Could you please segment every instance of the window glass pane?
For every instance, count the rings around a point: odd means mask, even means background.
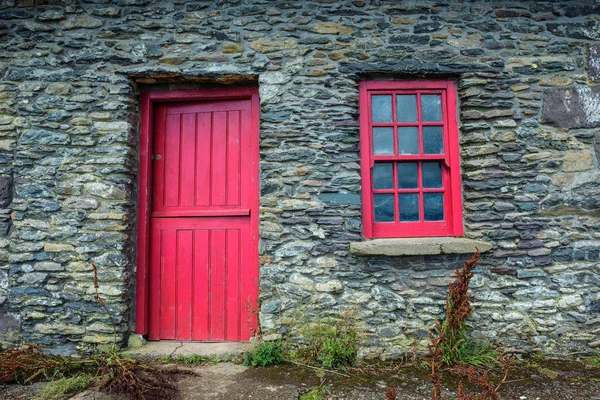
[[[374,127],[373,130],[373,149],[375,155],[393,155],[394,151],[393,134],[393,129],[385,127]]]
[[[424,193],[424,221],[439,221],[444,219],[444,204],[443,193]]]
[[[393,176],[392,163],[375,163],[372,170],[373,188],[376,189],[393,189]]]
[[[407,162],[403,163],[397,163],[398,181],[398,188],[403,189],[418,188],[418,183],[417,162]]]
[[[398,122],[413,122],[417,121],[416,95],[396,95],[397,119]]]
[[[442,126],[425,126],[422,128],[423,140],[423,148],[424,154],[443,154],[443,145]]]
[[[399,213],[401,222],[419,221],[419,196],[416,192],[415,194],[399,194]]]
[[[373,122],[392,122],[392,114],[391,95],[374,95],[371,97],[372,103],[372,118]]]
[[[442,179],[441,162],[422,162],[422,170],[423,188],[442,188]]]
[[[442,121],[441,96],[436,94],[437,95],[421,95],[421,113],[422,121],[430,122],[437,121]]]
[[[418,131],[418,127],[398,127],[398,148],[399,154],[419,154]]]
[[[394,194],[374,194],[374,218],[375,222],[394,222]]]

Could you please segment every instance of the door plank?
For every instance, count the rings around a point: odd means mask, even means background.
[[[192,318],[192,297],[193,267],[192,263],[193,255],[193,230],[177,230],[177,257],[176,292],[176,305],[177,309],[176,322],[176,340],[191,340]]]
[[[211,259],[209,276],[210,287],[209,291],[210,301],[210,340],[214,340],[221,341],[225,339],[225,304],[226,250],[225,229],[216,229],[211,232],[211,242],[210,255]]]
[[[226,204],[229,206],[241,204],[239,199],[241,182],[240,157],[240,112],[236,111],[230,111],[228,114],[228,126],[227,149],[226,181],[227,189],[227,195]]]
[[[210,231],[205,229],[194,231],[194,241],[193,245],[194,261],[193,267],[194,269],[193,287],[194,285],[193,306],[193,321],[192,340],[208,340],[209,336],[210,317],[209,308],[209,293],[210,289],[209,280],[209,257],[211,245],[210,240]]]
[[[227,154],[226,142],[228,133],[227,116],[227,112],[215,112],[213,116],[212,139],[211,172],[211,183],[210,187],[211,197],[211,204],[220,206],[225,205],[226,195],[226,176]]]
[[[194,206],[196,203],[195,199],[196,189],[196,170],[195,166],[196,150],[195,152],[196,144],[197,129],[196,122],[196,114],[182,114],[181,121],[181,153],[180,168],[181,182],[180,206]]]
[[[160,291],[161,295],[160,306],[160,335],[161,339],[175,339],[176,311],[176,282],[175,278],[177,273],[177,258],[176,245],[177,237],[175,229],[167,229],[161,232],[160,246],[161,258],[161,287]]]
[[[168,140],[165,140],[165,153],[162,159],[157,162],[164,162],[164,181],[162,186],[164,191],[163,196],[163,203],[165,207],[175,207],[180,205],[180,160],[181,148],[180,144],[181,132],[181,115],[167,115],[166,122],[165,136]]]
[[[227,249],[226,260],[227,264],[226,268],[227,274],[226,283],[227,281],[226,294],[226,340],[231,341],[240,341],[240,325],[245,322],[240,320],[241,315],[240,304],[240,260],[241,256],[240,247],[240,231],[237,229],[228,229],[226,233]]]

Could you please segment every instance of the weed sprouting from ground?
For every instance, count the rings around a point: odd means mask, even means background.
[[[272,342],[264,342],[257,346],[251,351],[246,353],[244,359],[243,364],[246,366],[263,366],[261,367],[276,365],[282,362],[284,358],[283,347],[282,343],[278,341]]]
[[[308,392],[300,396],[300,400],[324,400],[324,395],[325,397],[328,391],[327,387],[321,386],[317,386],[319,387],[315,387]]]
[[[175,356],[167,355],[161,357],[156,360],[159,364],[166,364],[173,363],[182,364],[188,366],[213,365],[225,361],[232,361],[228,358],[223,358],[213,354],[208,356],[202,355],[194,354],[187,356],[180,354]]]
[[[388,388],[385,393],[386,400],[396,400],[397,398],[397,392],[396,388]]]
[[[471,304],[472,296],[469,292],[469,285],[480,257],[480,253],[478,251],[471,259],[466,261],[462,269],[456,268],[456,279],[449,284],[449,293],[446,299],[445,316],[443,321],[436,321],[436,336],[446,338],[440,343],[440,347],[443,351],[443,360],[445,365],[471,365],[478,368],[490,368],[498,365],[498,352],[489,344],[481,344],[468,338],[466,324],[465,322],[472,312],[473,308]]]
[[[432,400],[441,400],[441,374],[442,368],[445,364],[449,372],[467,378],[470,383],[481,390],[478,394],[466,393],[461,379],[458,388],[458,400],[498,400],[500,390],[510,373],[510,367],[514,361],[505,359],[502,348],[494,349],[491,344],[480,344],[469,339],[467,335],[466,320],[472,312],[473,308],[471,304],[472,296],[469,292],[469,285],[480,257],[479,250],[471,259],[466,261],[463,269],[456,268],[456,279],[449,284],[449,293],[446,300],[445,317],[441,322],[437,320],[434,328],[435,334],[430,333],[429,354],[424,360],[430,369],[430,381],[433,386],[431,396]],[[502,378],[495,384],[491,378],[488,369],[492,368],[500,364],[503,369]]]
[[[305,342],[304,345],[290,351],[290,358],[293,362],[296,360],[310,365],[314,365],[329,369],[343,368],[355,365],[357,354],[357,331],[352,322],[350,313],[345,313],[343,319],[322,321],[302,326],[299,330],[299,336]]]
[[[53,380],[52,380],[34,400],[61,400],[70,395],[73,395],[82,391],[94,384],[97,380],[97,376],[83,372],[70,377],[65,377]]]
[[[24,343],[21,348],[8,349],[4,350],[0,353],[0,383],[15,383],[24,384],[42,380],[47,380],[56,377],[60,378],[66,376],[82,369],[87,362],[83,360],[76,360],[66,357],[46,354],[37,346],[32,344]]]

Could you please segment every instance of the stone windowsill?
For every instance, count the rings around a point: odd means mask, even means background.
[[[358,256],[403,256],[426,255],[455,254],[465,254],[474,253],[478,250],[483,253],[492,249],[492,245],[484,241],[465,238],[453,237],[427,237],[423,238],[406,238],[374,239],[350,243],[350,252]]]

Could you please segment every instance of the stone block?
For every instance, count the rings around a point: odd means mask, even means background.
[[[574,89],[552,89],[545,91],[542,112],[542,122],[554,126],[566,128],[591,128],[600,127],[600,87],[583,87]]]
[[[592,82],[600,82],[600,44],[595,43],[593,44],[587,44],[587,71],[589,78]]]
[[[11,204],[13,195],[13,180],[11,176],[5,175],[0,177],[0,208],[4,208],[9,206]]]
[[[0,307],[0,343],[7,344],[17,344],[20,340],[20,326],[21,322],[19,318],[15,315],[9,312],[6,307]]]
[[[562,168],[565,172],[578,172],[585,171],[591,169],[592,165],[592,155],[590,152],[582,151],[569,151],[565,153],[564,161]]]
[[[354,254],[360,256],[400,256],[423,255],[456,254],[465,254],[474,253],[479,249],[482,253],[492,249],[492,245],[488,242],[464,238],[446,237],[427,237],[425,238],[407,238],[377,239],[350,243],[350,251]]]

